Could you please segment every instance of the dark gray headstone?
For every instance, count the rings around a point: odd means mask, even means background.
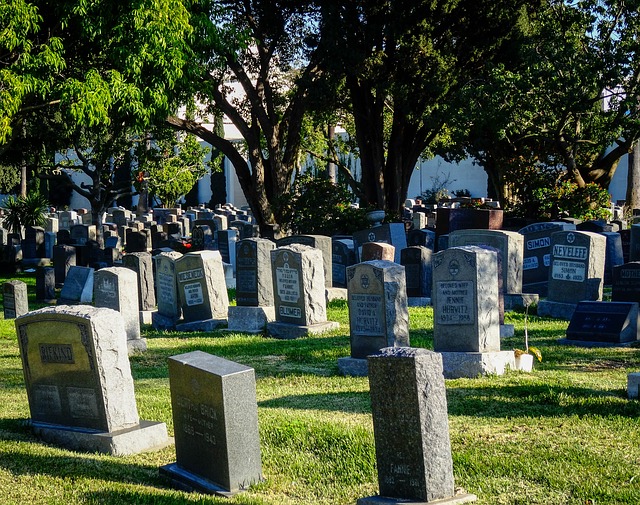
[[[45,267],[43,268],[38,268],[36,272],[36,300],[40,302],[47,302],[55,299],[55,269],[52,267]]]
[[[261,459],[254,369],[199,351],[169,357],[169,373],[176,448],[176,463],[162,468],[162,473],[180,485],[203,492],[228,496],[247,489],[250,485],[262,480]]]
[[[353,241],[352,239],[340,238],[342,239],[332,239],[332,273],[333,287],[345,288],[347,287],[346,268],[356,263]]]
[[[384,497],[427,503],[452,497],[455,492],[447,412],[447,403],[441,355],[424,349],[400,348],[385,348],[379,354],[369,357],[369,378],[380,495]],[[367,498],[358,500],[358,504],[380,503]]]
[[[75,247],[67,245],[56,245],[54,248],[54,254],[53,258],[55,273],[55,280],[57,285],[62,285],[64,282],[70,267],[76,265],[76,251]]]
[[[139,310],[145,311],[149,311],[154,309],[156,305],[155,288],[153,273],[153,262],[151,253],[145,252],[138,252],[124,255],[122,259],[123,266],[132,270],[137,274],[137,283],[139,303]]]
[[[23,315],[29,312],[27,285],[23,281],[17,280],[13,280],[3,283],[3,299],[4,319],[14,319]]]
[[[625,343],[638,341],[638,302],[610,302],[584,301],[578,303],[565,334],[568,340],[588,342]]]
[[[164,322],[159,326],[168,327],[172,327],[180,317],[181,313],[180,305],[177,292],[176,269],[175,261],[183,255],[175,251],[170,252],[162,252],[153,257],[155,265],[155,278],[156,296],[158,309],[157,313]],[[155,319],[153,327],[157,326]]]
[[[395,247],[395,252],[394,261],[400,264],[400,250],[407,247],[407,240],[404,225],[403,223],[391,223],[384,224],[356,232],[353,235],[354,246],[357,260],[362,262],[361,255],[361,249],[363,244],[367,242],[382,242],[390,244]]]
[[[612,301],[640,302],[640,261],[636,261],[613,267],[612,296]]]
[[[81,303],[91,303],[93,295],[94,269],[89,267],[71,266],[68,272],[61,291],[58,304],[65,305],[71,305]]]
[[[430,297],[432,286],[432,249],[422,246],[411,246],[401,251],[401,264],[405,267],[406,285],[407,297]]]
[[[236,302],[238,306],[274,306],[273,285],[271,265],[271,252],[276,246],[271,240],[255,238],[250,238],[239,241],[236,248]]]

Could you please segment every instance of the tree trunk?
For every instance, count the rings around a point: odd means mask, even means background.
[[[628,156],[628,169],[627,180],[626,203],[626,207],[629,209],[640,209],[640,142],[636,142],[631,152]]]

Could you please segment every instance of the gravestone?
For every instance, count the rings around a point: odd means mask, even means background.
[[[109,309],[86,306],[56,306],[37,310],[15,320],[31,417],[31,426],[36,434],[45,441],[70,449],[119,455],[126,455],[165,447],[170,443],[165,424],[139,420],[135,401],[134,388],[127,352],[124,322],[118,313]]]
[[[55,281],[57,286],[62,286],[64,282],[70,267],[76,265],[76,251],[75,247],[68,245],[55,245],[53,253],[53,260],[55,272]]]
[[[409,247],[414,246],[422,246],[426,247],[434,252],[436,245],[436,235],[434,231],[422,228],[409,231],[407,238],[407,244]]]
[[[629,257],[629,261],[636,261],[640,260],[640,224],[632,224],[630,228],[630,238]]]
[[[223,262],[234,265],[234,272],[235,270],[235,259],[236,255],[235,250],[236,244],[238,240],[238,232],[234,229],[226,229],[224,230],[218,230],[216,235],[218,248]]]
[[[145,351],[147,348],[145,339],[141,338],[137,281],[137,274],[130,269],[123,267],[111,267],[98,270],[94,276],[94,303],[96,307],[110,308],[120,313],[124,322],[128,348],[129,352],[140,351]]]
[[[322,254],[319,249],[299,244],[292,244],[271,251],[272,273],[276,320],[267,324],[267,330],[270,335],[276,338],[293,339],[309,334],[314,334],[329,331],[340,326],[337,322],[326,321],[326,304],[323,259]]]
[[[262,480],[262,475],[255,378],[254,370],[243,365],[200,351],[169,357],[169,375],[175,436],[176,462],[161,468],[161,474],[169,478],[180,488],[229,497]]]
[[[55,269],[52,267],[44,267],[42,268],[38,268],[36,272],[36,300],[39,302],[49,303],[55,300]]]
[[[383,242],[367,242],[362,245],[360,251],[360,261],[363,262],[376,260],[391,261],[395,261],[396,254],[394,246]]]
[[[174,251],[162,252],[153,257],[155,268],[155,282],[157,306],[157,311],[152,313],[152,324],[155,329],[173,329],[181,316],[180,304],[178,298],[176,275],[176,267],[175,263],[182,255],[181,253]]]
[[[561,222],[544,222],[533,224],[520,229],[518,233],[522,234],[524,238],[523,261],[523,290],[529,293],[535,293],[541,296],[546,296],[548,289],[549,268],[551,263],[551,235],[558,231],[570,231],[575,229],[575,225]]]
[[[271,265],[271,252],[276,246],[271,240],[256,238],[249,238],[239,241],[236,248],[236,306],[228,306],[228,330],[252,333],[259,333],[263,331],[267,323],[275,320],[275,312],[273,296],[273,285]]]
[[[44,244],[44,239],[45,233],[44,228],[35,226],[29,226],[25,228],[25,238],[22,242],[23,254],[23,258],[27,259],[30,258],[40,258],[45,257]]]
[[[125,248],[127,253],[140,252],[147,252],[151,250],[152,246],[151,235],[151,231],[146,229],[137,230],[135,229],[127,229],[125,237]]]
[[[338,239],[332,239],[332,272],[333,288],[347,288],[346,268],[356,263],[353,241],[352,239],[342,238]]]
[[[353,234],[354,248],[357,261],[363,261],[361,255],[361,250],[364,243],[371,242],[383,242],[391,245],[395,247],[395,252],[393,261],[400,264],[400,250],[407,247],[407,240],[404,225],[403,223],[389,223],[372,227],[366,230],[357,231]]]
[[[295,235],[279,239],[276,243],[277,247],[294,244],[301,244],[321,250],[324,268],[325,288],[331,288],[333,284],[332,249],[332,240],[330,237],[322,235]]]
[[[14,319],[23,315],[29,312],[27,286],[25,282],[18,280],[13,280],[3,283],[3,299],[4,319]]]
[[[363,376],[367,374],[367,356],[378,352],[384,347],[409,347],[409,320],[404,267],[391,261],[370,261],[353,265],[347,269],[349,318],[350,322],[350,358],[338,358],[338,368],[343,375],[354,375]]]
[[[636,261],[613,267],[612,296],[612,301],[640,302],[640,262]]]
[[[145,252],[131,253],[125,254],[122,259],[123,266],[130,269],[136,273],[137,277],[136,284],[137,284],[139,303],[139,310],[143,313],[148,313],[156,308],[156,304],[155,287],[153,273],[153,262],[151,253]],[[146,319],[142,314],[140,319]]]
[[[630,229],[621,229],[619,232],[621,239],[622,248],[623,256],[623,263],[627,263],[630,262],[630,247],[631,233]]]
[[[58,305],[88,304],[92,302],[94,278],[94,269],[89,267],[71,266],[69,269],[60,294]]]
[[[196,251],[213,249],[215,244],[214,241],[214,235],[213,231],[209,226],[205,225],[196,225],[193,229],[191,234],[192,242],[192,247],[193,251]]]
[[[507,367],[515,368],[514,355],[512,351],[500,351],[500,330],[498,268],[498,253],[490,249],[476,246],[461,246],[441,251],[433,255],[433,275],[432,302],[434,309],[434,350],[442,353],[446,378],[468,377],[472,378],[490,373],[502,375]]]
[[[619,233],[615,232],[603,232],[599,233],[606,238],[605,268],[604,277],[604,285],[611,286],[613,279],[613,269],[617,266],[622,265],[624,262],[621,237]]]
[[[422,246],[409,246],[401,251],[401,265],[405,267],[406,284],[406,288],[409,306],[423,306],[431,304],[432,274],[432,249]]]
[[[95,241],[97,237],[95,225],[89,225],[79,224],[71,226],[70,231],[70,237],[73,244],[78,245],[83,245],[90,241]]]
[[[569,231],[562,231],[552,234],[551,268],[549,274],[549,286],[547,298],[539,302],[538,309],[538,315],[570,319],[578,301],[597,301],[602,300],[606,243],[605,237],[600,234],[591,232]]]
[[[449,433],[446,392],[441,355],[424,349],[404,348],[385,348],[380,353],[369,357],[369,378],[379,489],[381,495],[359,499],[357,505],[375,505],[399,503],[429,504],[465,503],[477,500],[474,495],[463,493],[456,495]]]
[[[566,338],[559,341],[563,343],[586,346],[608,346],[632,343],[638,341],[638,302],[610,302],[584,301],[578,303],[566,332]]]
[[[229,303],[222,261],[218,251],[201,251],[188,253],[177,259],[175,263],[178,296],[182,311],[183,321],[176,325],[176,329],[186,331],[210,331],[222,325],[227,324],[227,315]]]

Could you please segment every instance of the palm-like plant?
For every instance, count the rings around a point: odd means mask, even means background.
[[[47,199],[39,193],[35,192],[26,195],[25,197],[16,197],[12,195],[7,198],[4,203],[4,212],[5,210],[4,225],[12,232],[22,236],[22,231],[24,227],[31,226],[44,226],[49,205]]]

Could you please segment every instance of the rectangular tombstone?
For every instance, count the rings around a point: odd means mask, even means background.
[[[351,355],[352,358],[363,359],[385,347],[409,347],[409,318],[407,306],[404,267],[389,261],[371,261],[357,264],[347,268]]]
[[[444,503],[455,495],[452,457],[448,423],[446,394],[441,355],[424,349],[402,348],[385,348],[380,353],[369,357],[369,377],[379,488],[381,496],[359,499],[358,505],[407,502],[416,503],[430,503],[440,499]],[[462,503],[474,498],[466,494],[464,499],[450,503]]]
[[[410,246],[423,246],[434,251],[436,247],[436,234],[434,231],[422,228],[423,229],[415,229],[410,231],[407,236],[407,244],[410,248]]]
[[[56,244],[56,234],[53,232],[48,232],[48,231],[44,233],[44,256],[42,257],[53,259],[53,249]]]
[[[91,225],[79,224],[70,227],[70,236],[73,243],[79,245],[83,245],[90,241],[95,241],[97,237],[96,230],[96,225]]]
[[[29,312],[27,285],[22,281],[14,280],[3,283],[3,299],[4,319],[14,319],[23,315]]]
[[[127,229],[125,237],[126,249],[127,253],[140,252],[146,252],[150,251],[152,246],[151,235],[151,231],[146,229],[137,230],[134,228],[132,229]]]
[[[623,255],[623,263],[627,263],[630,262],[630,251],[631,229],[621,229],[619,232],[621,238],[621,242]]]
[[[133,253],[125,254],[122,259],[123,266],[130,269],[135,272],[137,276],[136,281],[138,292],[139,306],[139,310],[144,311],[149,311],[154,309],[156,305],[155,287],[153,273],[153,262],[151,253],[147,252],[139,252]]]
[[[516,232],[500,230],[485,230],[467,229],[454,231],[449,234],[449,247],[472,245],[493,247],[499,251],[502,259],[501,264],[504,293],[522,293],[523,275],[523,260],[524,238],[520,233]]]
[[[56,306],[37,310],[15,320],[33,429],[44,439],[72,449],[103,452],[118,455],[130,454],[166,446],[169,442],[164,423],[150,423],[139,419],[135,401],[133,380],[131,375],[124,333],[124,324],[119,314],[112,310],[87,306]]]
[[[604,285],[611,285],[613,280],[613,269],[617,266],[621,265],[624,263],[621,238],[619,233],[615,232],[603,232],[599,233],[606,238],[605,270],[604,277]]]
[[[557,231],[569,231],[575,229],[575,225],[559,222],[545,222],[529,225],[517,231],[524,236],[523,262],[523,291],[536,293],[545,297],[547,293],[549,274],[549,268],[551,264],[551,234]]]
[[[551,265],[549,275],[549,285],[547,301],[566,303],[577,303],[584,300],[598,301],[602,299],[605,260],[606,240],[602,235],[591,232],[567,231],[552,233]]]
[[[383,242],[365,242],[360,249],[360,261],[363,262],[375,260],[379,260],[394,261],[395,257],[395,248],[393,245]]]
[[[434,309],[434,350],[438,352],[500,352],[500,326],[498,282],[498,264],[496,252],[475,246],[464,246],[446,249],[433,255],[433,275],[432,302]]]
[[[630,228],[630,236],[629,257],[629,261],[636,261],[640,260],[640,224],[632,224]]]
[[[178,484],[201,492],[230,496],[262,480],[262,475],[255,379],[254,369],[200,351],[169,357],[169,373],[176,448],[176,463],[162,467],[161,472]]]
[[[347,288],[346,268],[356,263],[353,241],[352,239],[343,238],[339,239],[332,239],[332,275],[333,287],[343,288]]]
[[[448,218],[448,233],[458,230],[469,229],[487,229],[498,230],[502,228],[503,222],[503,211],[499,209],[454,208],[451,207]]]
[[[68,272],[63,285],[58,303],[62,305],[71,305],[81,303],[91,303],[93,295],[94,273],[94,269],[89,267],[71,266]]]
[[[272,273],[271,266],[271,252],[276,246],[271,240],[256,238],[248,238],[238,242],[236,250],[236,301],[238,306],[274,306]]]
[[[33,252],[33,256],[25,256],[24,251],[23,252],[23,257],[27,257],[38,258],[45,257],[44,252],[44,248],[45,232],[44,228],[36,226],[30,226],[25,228],[25,241],[32,243],[34,248]]]
[[[277,321],[296,325],[307,326],[326,321],[326,302],[324,284],[322,252],[318,249],[298,244],[287,245],[271,251],[273,289]]]
[[[133,270],[123,267],[110,267],[98,270],[94,276],[94,306],[99,307],[110,308],[120,313],[124,321],[128,347],[130,351],[135,350],[146,350],[146,341],[141,338],[137,280],[137,275]]]
[[[55,269],[52,267],[45,267],[43,268],[38,268],[36,272],[36,300],[39,302],[49,302],[55,300]]]
[[[394,262],[400,263],[400,251],[407,247],[407,239],[403,223],[389,223],[373,227],[366,230],[357,231],[353,235],[354,246],[357,261],[361,261],[361,249],[363,244],[367,242],[382,242],[393,245],[395,248]]]
[[[235,271],[235,262],[236,254],[235,250],[239,235],[237,229],[227,229],[223,230],[218,230],[217,235],[217,242],[219,251],[223,262],[233,265],[234,273]]]
[[[58,214],[59,220],[59,228],[62,230],[68,230],[77,223],[77,215],[75,211],[63,211]]]
[[[185,322],[190,322],[208,320],[226,320],[229,303],[221,257],[218,251],[200,251],[186,254],[177,259],[175,263],[178,295],[183,316]]]
[[[630,262],[622,265],[616,266],[613,269],[612,294],[612,301],[625,302],[636,302],[640,303],[640,262]]]
[[[214,248],[214,232],[209,226],[205,225],[196,225],[193,229],[191,234],[192,244],[192,250],[196,251],[212,249]]]
[[[401,250],[401,265],[405,267],[406,285],[407,297],[430,297],[432,286],[432,250],[423,246],[411,246]]]
[[[295,235],[279,239],[276,243],[278,247],[294,244],[300,244],[319,249],[321,251],[324,269],[325,287],[332,287],[333,283],[332,277],[333,273],[332,260],[332,242],[330,237],[321,235]]]
[[[176,267],[175,262],[183,255],[175,251],[170,252],[161,252],[153,257],[155,265],[155,282],[157,305],[158,310],[157,315],[167,323],[161,326],[159,320],[154,319],[154,327],[163,326],[170,327],[174,326],[176,321],[180,318],[181,313],[180,304],[178,299],[176,273]]]
[[[570,341],[595,342],[617,344],[634,342],[638,340],[638,302],[610,302],[584,301],[578,303],[566,332],[566,339]]]

